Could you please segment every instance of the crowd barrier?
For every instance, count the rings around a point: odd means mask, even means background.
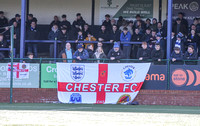
[[[156,62],[151,60],[141,61],[140,61],[136,59],[131,59],[127,60],[125,59],[119,60],[114,62],[108,59],[99,59],[97,60],[101,63],[138,63],[151,62],[151,66],[147,75],[144,83],[142,87],[142,89],[151,90],[200,90],[200,71],[199,62],[198,60],[194,61],[183,61],[186,63],[180,64],[172,64],[171,61],[165,59],[160,62]],[[16,68],[18,72],[14,72],[14,80],[13,87],[16,88],[57,88],[57,79],[56,66],[56,62],[63,62],[63,60],[73,60],[73,59],[51,58],[37,58],[30,60],[26,58],[22,59],[19,59],[15,58],[14,61],[14,66],[15,66],[19,65]],[[10,79],[8,71],[10,59],[6,58],[0,61],[0,88],[9,88],[10,86]],[[29,66],[29,74],[27,78],[20,79],[19,74],[20,70],[19,63],[21,63],[24,68],[23,63],[27,63]],[[83,62],[85,63],[95,63],[98,61],[95,59],[89,59],[85,61]],[[188,62],[193,63],[192,65],[188,64]]]

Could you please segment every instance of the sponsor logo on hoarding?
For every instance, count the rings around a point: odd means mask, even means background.
[[[131,81],[135,78],[136,74],[135,67],[130,65],[128,65],[124,67],[121,72],[121,75],[124,81],[130,82]]]
[[[192,85],[197,86],[200,84],[200,72],[197,70],[190,71],[192,70],[175,69],[177,70],[173,71],[172,76],[172,81],[174,85],[175,83],[175,85],[180,87],[183,86],[188,86]]]
[[[199,8],[199,4],[196,2],[194,1],[190,3],[189,7],[191,11],[197,11]]]
[[[70,70],[70,74],[73,80],[77,82],[80,81],[84,78],[85,72],[85,66],[83,65],[71,65]]]
[[[165,74],[147,74],[145,80],[148,81],[165,81]]]

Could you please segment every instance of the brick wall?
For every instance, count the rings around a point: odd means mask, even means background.
[[[164,90],[141,90],[135,100],[139,102],[139,104],[144,105],[171,105],[190,106],[200,106],[200,91],[182,91]],[[30,88],[32,89],[13,89],[13,102],[16,103],[58,103],[57,94],[57,89],[34,89]],[[6,88],[0,88],[0,103],[5,102],[9,102],[10,89]]]

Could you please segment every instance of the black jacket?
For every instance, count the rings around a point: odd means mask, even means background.
[[[151,56],[152,60],[157,61],[155,60],[162,59],[164,58],[164,53],[162,49],[158,50],[154,49],[151,53]]]
[[[50,31],[48,35],[48,39],[51,40],[55,40],[56,37],[58,41],[59,39],[60,41],[61,35],[61,31],[59,30],[55,31],[57,32]]]
[[[114,42],[116,42],[120,41],[120,34],[121,34],[119,30],[116,30],[114,33],[113,29],[110,34],[110,40],[114,40]]]
[[[39,40],[40,36],[40,34],[37,28],[33,29],[34,28],[29,28],[26,35],[27,40]]]
[[[82,18],[78,20],[75,20],[73,23],[73,27],[76,27],[76,25],[81,26],[83,28],[86,22],[83,20],[83,18]]]
[[[71,28],[71,23],[70,22],[66,20],[67,21],[62,21],[60,24],[61,27],[67,27],[67,31],[69,31]]]
[[[142,41],[144,41],[148,43],[149,43],[151,36],[151,34],[146,34],[142,37]]]
[[[144,60],[152,58],[151,57],[151,53],[150,49],[147,48],[147,49],[140,48],[137,53],[137,57],[138,59],[142,57],[143,59]]]
[[[196,51],[195,50],[193,54],[191,54],[187,51],[184,55],[184,60],[197,60],[198,59],[198,55]]]
[[[109,33],[106,29],[103,33],[102,29],[100,32],[99,30],[98,37],[99,38],[105,39],[103,40],[105,41],[109,41]]]
[[[0,41],[0,48],[7,48],[7,41],[5,39],[2,41]]]
[[[143,41],[142,40],[143,35],[141,34],[136,34],[134,33],[132,37],[132,41],[137,42]]]
[[[88,49],[85,49],[88,51],[89,57],[90,58],[92,58],[94,53],[92,50]]]
[[[112,30],[111,20],[107,21],[106,20],[101,24],[107,27],[105,28],[110,31]]]
[[[115,57],[116,60],[123,59],[124,57],[123,52],[124,51],[120,50],[117,52],[114,51],[114,49],[111,49],[109,52],[107,57],[110,59],[111,57]]]
[[[176,52],[174,50],[171,55],[171,59],[175,58],[178,62],[179,61],[183,60],[183,53],[181,52],[178,54],[174,53]]]

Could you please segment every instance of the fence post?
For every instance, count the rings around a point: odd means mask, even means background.
[[[54,45],[54,58],[56,58],[57,54],[57,50],[56,52],[57,48],[57,38],[55,38]]]
[[[170,90],[170,59],[167,59],[167,90]]]
[[[10,34],[11,44],[11,51],[10,49],[11,57],[11,68],[10,81],[10,104],[12,104],[13,94],[13,53],[14,39],[14,28],[13,24],[10,28],[11,36]]]

